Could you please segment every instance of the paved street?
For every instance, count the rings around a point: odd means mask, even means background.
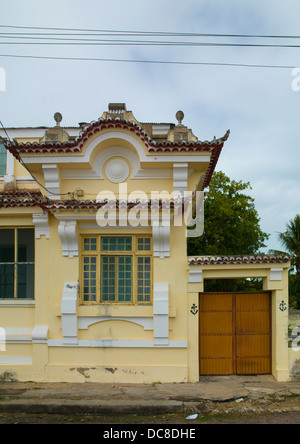
[[[176,384],[96,384],[92,383],[72,384],[64,383],[4,382],[0,383],[0,424],[54,424],[58,423],[75,424],[101,424],[106,426],[110,424],[128,425],[133,424],[157,424],[172,425],[187,424],[197,426],[204,424],[250,423],[269,424],[300,424],[300,382],[296,380],[285,383],[279,383],[271,376],[253,376],[243,377],[225,376],[223,377],[202,377],[198,383]],[[198,418],[190,420],[185,418],[195,413]]]

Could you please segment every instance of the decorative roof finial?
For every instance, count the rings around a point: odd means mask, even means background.
[[[176,114],[176,118],[178,121],[178,126],[182,126],[182,122],[184,118],[184,113],[182,111],[178,111]]]
[[[57,113],[54,114],[54,119],[56,123],[56,126],[60,126],[60,124],[62,120],[63,119],[62,114],[61,114],[57,112]]]

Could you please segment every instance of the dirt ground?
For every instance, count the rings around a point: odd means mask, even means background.
[[[211,424],[267,424],[300,424],[300,413],[292,413],[267,413],[258,415],[253,413],[245,414],[240,414],[234,413],[205,416],[200,415],[197,419],[192,421],[186,419],[185,415],[173,414],[154,416],[140,416],[136,415],[132,416],[90,415],[72,415],[68,416],[64,415],[50,415],[42,414],[38,415],[22,414],[0,414],[0,424],[54,424],[100,424],[104,425],[115,424],[123,425],[134,424],[152,425],[157,424],[172,426],[186,424],[197,427],[200,425]]]

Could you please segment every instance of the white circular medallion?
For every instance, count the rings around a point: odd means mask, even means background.
[[[120,183],[124,181],[128,178],[130,171],[128,164],[124,160],[120,159],[111,159],[107,164],[105,168],[105,174],[108,179],[109,180],[114,183]]]

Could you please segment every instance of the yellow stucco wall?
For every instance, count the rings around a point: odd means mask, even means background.
[[[273,375],[279,380],[286,380],[289,376],[289,359],[287,345],[287,313],[279,310],[281,301],[288,303],[287,263],[283,266],[282,279],[278,281],[270,281],[270,270],[283,265],[268,265],[187,266],[186,229],[184,223],[178,227],[171,222],[170,228],[155,234],[153,227],[101,228],[96,224],[96,210],[51,210],[46,218],[46,232],[44,225],[39,236],[41,226],[33,224],[33,214],[43,215],[41,208],[0,208],[0,227],[35,227],[35,301],[0,300],[0,328],[4,328],[7,334],[6,350],[0,350],[0,375],[9,372],[18,380],[85,382],[189,382],[199,381],[199,370],[198,317],[191,312],[191,307],[199,304],[199,292],[203,292],[203,279],[215,278],[263,277],[264,289],[272,292]],[[153,258],[153,288],[151,304],[141,305],[83,305],[75,284],[80,283],[81,249],[81,236],[91,234],[135,235],[144,234],[151,236],[159,248]],[[57,165],[59,189],[61,194],[73,192],[79,188],[84,191],[84,199],[95,199],[100,191],[111,190],[118,199],[119,185],[108,180],[105,176],[105,162],[96,173],[103,174],[103,179],[83,178],[85,169],[89,175],[97,162],[97,155],[116,146],[129,150],[138,158],[134,145],[139,143],[141,152],[149,158],[149,153],[139,137],[124,130],[124,142],[113,135],[109,139],[96,145],[88,160],[84,160],[85,153],[100,134],[93,135],[86,143],[81,154],[60,155],[69,162]],[[152,156],[153,162],[138,165],[144,171],[148,168],[153,176],[160,168],[168,178],[158,178],[130,179],[126,182],[128,194],[139,189],[148,194],[152,191],[173,191],[173,161],[161,162],[170,152]],[[206,173],[208,162],[199,162],[190,166],[186,185],[189,191],[194,191],[201,176]],[[50,155],[43,155],[39,163],[31,164],[31,170],[42,185],[47,185],[42,165]],[[189,271],[198,269],[202,271],[202,281],[189,283]],[[28,176],[26,170],[15,162],[15,178]],[[76,223],[76,229],[61,234],[61,223]],[[49,177],[47,186],[56,187],[56,177]],[[187,156],[184,152],[175,158],[179,164]],[[75,177],[66,179],[70,169],[75,171]],[[72,254],[70,244],[77,246],[77,253]],[[117,130],[105,130],[103,136],[112,133]],[[26,155],[24,159],[28,161],[35,155]],[[38,187],[34,184],[26,184],[27,188]],[[199,154],[193,152],[188,154],[193,158]],[[132,137],[133,143],[128,142],[128,134]],[[81,171],[77,180],[76,169]],[[43,195],[47,194],[47,190],[41,189]],[[162,337],[164,343],[158,343]]]

